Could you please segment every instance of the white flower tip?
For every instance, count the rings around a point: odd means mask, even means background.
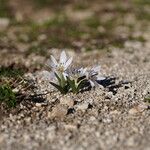
[[[101,70],[101,66],[95,66],[97,67],[93,67],[93,69],[95,72],[99,72]]]
[[[54,55],[49,56],[51,57],[51,60],[53,65],[57,65],[58,64],[56,60],[53,56]]]
[[[66,70],[71,64],[73,59],[72,57],[66,62],[65,66]]]
[[[89,83],[90,81],[91,87],[95,87],[94,81],[93,83],[90,79]]]
[[[66,63],[67,58],[66,53],[65,51],[62,51],[60,57],[60,63]]]
[[[97,77],[98,82],[99,81],[107,79],[104,77]]]
[[[87,68],[83,68],[83,74],[86,74]]]

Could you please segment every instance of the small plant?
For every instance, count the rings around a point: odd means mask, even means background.
[[[99,75],[98,73],[100,69],[100,66],[92,68],[93,69],[83,68],[74,68],[70,67],[73,59],[72,58],[67,59],[66,53],[63,51],[60,56],[60,58],[58,62],[52,55],[50,64],[52,71],[53,77],[55,78],[55,82],[50,82],[50,84],[54,86],[56,88],[63,94],[65,94],[69,92],[78,93],[84,89],[90,87],[94,87],[98,85],[98,81],[101,80],[105,80],[103,79],[105,78],[97,76]]]
[[[9,85],[0,85],[0,102],[2,102],[6,103],[7,106],[11,107],[15,107],[16,105],[16,97],[15,93],[14,93]]]

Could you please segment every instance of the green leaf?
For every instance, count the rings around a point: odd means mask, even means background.
[[[67,78],[69,85],[70,86],[73,93],[78,93],[78,91],[74,80],[70,80],[70,78],[68,76]]]
[[[56,74],[58,73],[54,73],[59,83],[60,86],[61,84],[61,78]]]
[[[66,83],[66,81],[63,74],[61,76],[61,86],[64,87],[65,87]]]
[[[60,77],[56,72],[55,75],[59,83],[59,84],[62,88],[65,87],[67,82],[66,81],[63,74],[60,74]]]
[[[62,87],[52,82],[49,83],[52,85],[57,89],[63,94],[66,94],[68,91],[68,87],[66,86],[67,87]]]
[[[61,92],[62,92],[62,87],[52,82],[49,83],[52,85]]]

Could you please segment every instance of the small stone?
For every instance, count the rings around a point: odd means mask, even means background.
[[[36,103],[36,105],[35,103],[36,107],[41,107],[43,105],[40,103]]]
[[[54,132],[49,132],[47,135],[47,139],[50,141],[52,141],[54,136],[55,136]]]
[[[60,104],[58,105],[52,109],[52,111],[48,113],[48,117],[51,118],[56,118],[54,117],[58,118],[62,118],[66,116],[67,112],[67,108],[63,105]]]
[[[67,107],[72,107],[74,105],[74,101],[69,97],[61,97],[60,100],[60,104],[65,105],[69,106]]]
[[[16,93],[20,91],[19,90],[18,88],[14,88],[12,91]]]
[[[47,38],[46,34],[42,34],[38,36],[38,40],[41,41],[45,40]]]
[[[111,99],[113,97],[113,93],[112,92],[108,92],[105,97],[107,99]]]
[[[31,117],[27,117],[26,119],[25,117],[25,122],[29,124],[30,122],[31,124]]]
[[[135,145],[135,141],[133,137],[131,137],[127,139],[127,144],[128,146],[132,146]]]
[[[96,120],[97,119],[93,116],[92,116],[88,119],[92,122]]]
[[[140,112],[142,112],[148,108],[148,105],[144,104],[146,103],[142,103],[137,106],[137,107]]]
[[[133,115],[138,113],[138,110],[136,108],[132,108],[129,110],[129,114]]]
[[[106,111],[110,108],[108,106],[104,106],[104,108],[102,108]]]
[[[113,121],[109,118],[104,118],[103,121],[104,123],[108,123],[108,124],[112,122]]]
[[[120,114],[121,112],[117,110],[113,110],[115,111],[111,111],[110,114],[115,115],[116,114]]]
[[[38,107],[47,106],[49,104],[46,102],[40,102],[42,103],[37,103],[35,104],[37,108]]]
[[[7,28],[10,22],[8,18],[0,18],[0,31],[1,31]]]
[[[77,128],[77,126],[69,124],[67,124],[64,126],[66,130],[76,130]]]
[[[88,103],[84,103],[82,104],[76,105],[76,110],[86,111],[84,110],[88,109],[89,104]]]
[[[138,105],[133,108],[132,108],[129,110],[129,114],[135,115],[134,114],[140,113],[147,109],[149,107],[145,104],[140,104]]]
[[[26,142],[30,140],[30,136],[28,134],[24,134],[23,137],[24,142]]]
[[[0,144],[2,144],[3,143],[4,139],[3,135],[0,135]]]

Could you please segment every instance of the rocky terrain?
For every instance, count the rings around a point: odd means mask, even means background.
[[[73,1],[73,3],[65,2],[58,5],[51,3],[48,10],[47,6],[35,7],[29,0],[24,4],[25,10],[21,10],[21,0],[11,0],[8,4],[11,16],[5,15],[0,18],[0,84],[6,83],[11,84],[14,91],[19,93],[16,107],[12,108],[6,107],[4,103],[0,103],[0,150],[40,149],[46,150],[50,149],[55,150],[63,149],[64,150],[82,150],[86,149],[93,150],[150,150],[150,144],[149,140],[150,134],[150,104],[148,100],[150,96],[150,45],[149,10],[149,2],[144,2],[139,0],[123,3],[118,3],[114,0],[107,3],[102,0],[99,6],[99,0],[92,3],[88,1],[81,3]],[[70,93],[63,95],[51,86],[49,82],[48,74],[50,70],[47,64],[49,60],[49,56],[54,55],[57,59],[63,49],[65,49],[68,55],[72,56],[75,66],[85,66],[90,67],[98,65],[102,66],[100,72],[106,79],[100,82],[99,87],[76,94]],[[23,71],[23,75],[11,77],[3,73],[7,69],[12,70],[16,69]],[[65,8],[62,11],[61,7]]]

